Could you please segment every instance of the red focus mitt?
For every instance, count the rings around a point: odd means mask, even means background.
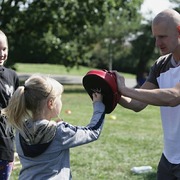
[[[118,89],[116,81],[116,75],[112,72],[105,70],[90,70],[83,78],[83,82],[82,82],[85,89],[91,98],[92,100],[92,93],[96,90],[100,90],[102,95],[103,95],[103,102],[105,105],[105,113],[109,114],[110,113],[114,110],[121,96],[119,92],[118,93]]]

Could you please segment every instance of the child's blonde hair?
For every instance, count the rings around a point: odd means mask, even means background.
[[[6,35],[1,29],[0,31],[0,35],[5,37],[5,38],[7,44],[7,48],[8,46],[8,40]]]
[[[34,75],[30,77],[30,78],[26,80],[24,85],[23,86],[19,86],[17,90],[14,93],[9,102],[9,104],[6,108],[2,110],[2,114],[4,114],[8,119],[9,124],[10,124],[14,127],[19,130],[23,130],[23,122],[28,118],[32,118],[33,115],[41,114],[43,112],[44,108],[43,109],[46,100],[50,98],[54,99],[58,96],[62,96],[61,95],[63,91],[63,87],[59,82],[52,78],[39,75]]]

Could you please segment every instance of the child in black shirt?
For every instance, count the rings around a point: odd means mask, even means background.
[[[0,109],[4,108],[7,106],[8,102],[12,95],[19,85],[19,80],[17,74],[12,70],[8,68],[4,67],[4,64],[7,59],[8,55],[8,43],[6,35],[0,30]],[[5,117],[0,115],[0,180],[8,180],[10,176],[13,167],[14,153],[14,139],[13,132],[11,131],[7,132],[6,129],[6,119]]]

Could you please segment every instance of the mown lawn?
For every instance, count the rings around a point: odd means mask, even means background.
[[[103,131],[99,139],[95,142],[71,149],[71,166],[73,178],[75,180],[147,180],[155,180],[156,176],[156,168],[161,154],[162,146],[162,132],[159,114],[159,108],[157,107],[150,106],[140,113],[136,113],[118,106],[111,114],[107,113]],[[76,125],[87,125],[92,114],[92,103],[89,97],[81,86],[65,86],[65,91],[63,95],[63,107],[61,116],[64,120]],[[143,165],[149,165],[153,167],[153,171],[151,173],[138,175],[131,173],[130,169],[135,166],[141,166]],[[11,180],[17,180],[19,169],[14,169]],[[67,110],[71,110],[72,114],[66,114]]]
[[[71,167],[73,180],[156,180],[156,170],[162,150],[162,131],[160,119],[159,107],[149,106],[141,112],[137,113],[123,108],[117,105],[116,109],[111,114],[107,114],[106,117],[103,131],[99,139],[95,142],[71,149]],[[75,86],[68,86],[70,85],[64,87],[65,90],[62,98],[63,106],[61,116],[64,120],[70,122],[71,124],[83,126],[88,124],[92,114],[92,101],[81,85]],[[152,166],[153,169],[151,173],[141,174],[133,174],[130,169],[135,166],[143,166],[145,165]],[[16,166],[11,177],[11,180],[17,180],[20,166]],[[67,114],[67,110],[71,110],[71,114]]]
[[[20,63],[16,63],[14,67],[15,67],[17,72],[20,73],[41,73],[53,75],[55,74],[56,75],[76,75],[83,76],[90,70],[94,69],[95,68],[81,66],[77,67],[74,67],[70,69],[65,68],[63,65],[49,64],[38,64]],[[135,75],[126,73],[121,73],[127,78],[135,78]]]

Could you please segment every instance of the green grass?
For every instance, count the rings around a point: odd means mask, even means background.
[[[107,113],[103,131],[99,139],[95,142],[71,149],[71,167],[73,178],[75,180],[151,180],[155,180],[156,174],[156,168],[161,154],[162,146],[162,132],[159,114],[159,108],[157,107],[150,106],[140,113],[136,113],[118,106],[111,114]],[[62,98],[63,104],[61,118],[70,123],[76,125],[87,125],[92,114],[92,103],[89,97],[81,86],[73,86],[73,88],[69,86],[65,86],[65,91]],[[143,165],[149,165],[153,167],[153,172],[146,174],[138,175],[131,173],[130,169],[135,166],[141,166]],[[13,170],[12,180],[17,180],[17,176],[19,169]],[[71,110],[72,114],[67,114],[66,110]],[[116,119],[112,120],[112,115],[116,117]]]
[[[95,68],[79,66],[78,68],[76,67],[74,67],[68,70],[63,65],[43,64],[31,64],[25,63],[27,64],[21,63],[16,63],[15,66],[17,72],[20,73],[40,73],[49,74],[54,75],[52,74],[67,75],[78,75],[83,76],[90,70],[94,69]],[[135,78],[135,75],[126,73],[121,73],[127,78]]]
[[[161,154],[162,144],[162,133],[160,120],[159,115],[159,108],[150,106],[146,110],[137,114],[129,110],[124,109],[119,106],[117,106],[116,110],[112,113],[106,116],[106,120],[103,131],[99,140],[95,142],[81,147],[75,148],[71,150],[71,163],[72,173],[75,180],[132,180],[149,179],[153,180],[156,176],[156,168]],[[74,124],[82,125],[86,125],[88,122],[92,112],[91,103],[88,96],[86,94],[78,94],[80,95],[72,94],[64,95],[64,105],[67,101],[72,103],[67,106],[65,104],[65,109],[72,109],[72,114],[68,116],[64,115],[65,119],[66,119]],[[130,169],[134,166],[141,166],[143,165],[149,165],[153,167],[152,173],[141,175],[135,175],[131,173]],[[115,120],[111,119],[112,115],[116,116]],[[73,97],[77,95],[77,99]],[[80,102],[77,100],[81,98]]]
[[[99,139],[92,143],[74,148],[70,150],[72,177],[73,175],[73,180],[156,180],[156,170],[162,151],[162,131],[159,111],[159,107],[149,106],[141,112],[137,113],[123,108],[117,105],[116,109],[110,114],[106,115],[104,127],[101,135]],[[84,89],[81,85],[75,86],[68,86],[64,86],[64,92],[62,97],[63,105],[61,116],[64,120],[72,124],[82,126],[88,124],[92,114],[92,102],[90,98],[84,90]],[[153,172],[139,175],[131,173],[131,168],[135,166],[142,166],[144,165],[148,165],[153,167]],[[20,167],[13,171],[11,178],[11,180],[17,180]],[[66,114],[67,110],[71,110],[72,114]],[[116,116],[116,120],[112,118]]]

